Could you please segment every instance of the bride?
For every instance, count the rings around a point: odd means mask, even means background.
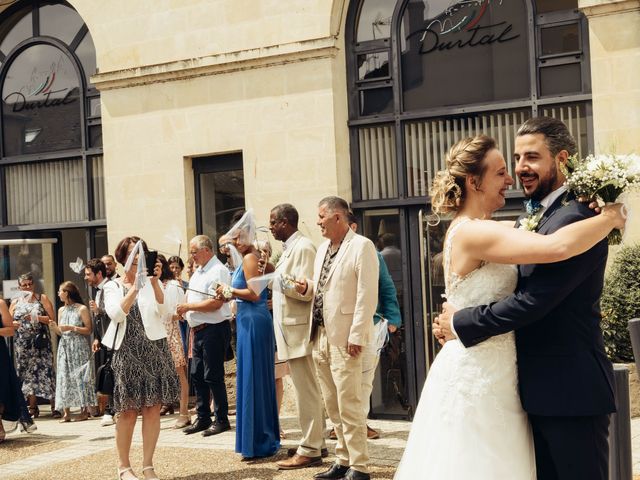
[[[430,369],[416,413],[405,451],[394,480],[436,479],[459,480],[470,478],[477,480],[536,480],[534,449],[530,427],[519,398],[514,334],[511,332],[490,338],[474,347],[465,348],[458,339],[446,342]],[[514,222],[495,222],[488,218],[505,204],[505,190],[515,182],[508,173],[505,162],[493,139],[482,135],[462,140],[452,147],[446,159],[447,170],[437,173],[431,191],[432,207],[435,214],[451,213],[455,215],[445,237],[443,256],[447,301],[458,309],[495,302],[511,294],[518,283],[516,264],[533,264],[557,262],[585,252],[608,234],[611,229],[625,225],[619,204],[607,206],[600,215],[568,225],[548,236],[512,227]]]

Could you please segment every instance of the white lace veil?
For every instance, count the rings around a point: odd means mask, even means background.
[[[254,210],[248,209],[236,224],[231,227],[229,231],[225,233],[223,237],[233,240],[237,238],[239,242],[245,245],[254,245],[256,238],[256,226],[253,211]],[[234,245],[228,243],[229,250],[231,254],[231,260],[234,267],[237,268],[242,264],[242,256],[235,247]]]

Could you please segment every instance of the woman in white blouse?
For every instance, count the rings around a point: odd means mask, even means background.
[[[104,287],[105,309],[111,320],[110,324],[102,342],[106,347],[114,349],[112,364],[115,379],[113,397],[114,408],[119,414],[116,426],[116,444],[119,458],[118,475],[121,480],[132,480],[137,478],[132,470],[129,457],[132,437],[138,413],[142,412],[143,462],[143,476],[148,480],[157,478],[153,466],[153,457],[160,430],[160,405],[173,403],[178,398],[179,390],[178,379],[166,339],[167,333],[163,321],[166,310],[163,289],[159,280],[161,265],[159,261],[153,266],[152,274],[147,276],[147,268],[138,268],[138,263],[142,261],[139,254],[148,251],[145,243],[137,237],[126,237],[118,243],[114,253],[117,261],[125,266],[125,275],[115,281],[107,282]]]

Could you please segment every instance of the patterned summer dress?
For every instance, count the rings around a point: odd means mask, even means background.
[[[85,335],[71,331],[63,331],[58,344],[56,382],[57,386],[55,403],[57,408],[85,407],[96,404],[93,369],[91,361],[91,352],[88,339]],[[79,311],[79,303],[63,307],[58,322],[59,326],[71,326],[84,327]]]
[[[167,332],[167,340],[170,351],[176,367],[186,367],[187,363],[182,341],[179,323],[172,318],[178,303],[184,302],[184,291],[177,281],[171,280],[165,287],[165,302],[169,311],[164,320],[165,328]]]
[[[19,299],[12,317],[20,324],[15,333],[14,344],[16,359],[16,367],[17,373],[22,382],[22,391],[25,396],[34,395],[46,399],[54,398],[55,385],[53,371],[53,359],[51,343],[47,342],[42,348],[38,348],[33,345],[35,337],[39,331],[43,331],[49,327],[41,323],[33,323],[31,319],[32,310],[37,309],[39,315],[46,315],[44,308],[38,300],[31,302]]]
[[[143,407],[161,404],[171,404],[178,400],[180,389],[175,367],[166,338],[153,341],[146,336],[137,300],[131,308],[127,316],[126,331],[120,348],[114,352],[112,364],[115,378],[115,383],[113,397],[113,404],[116,411],[137,410]]]

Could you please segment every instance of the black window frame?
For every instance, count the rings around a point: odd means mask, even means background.
[[[8,70],[16,57],[32,46],[40,44],[53,46],[67,56],[73,65],[79,80],[80,90],[81,143],[79,148],[58,151],[8,156],[4,156],[4,127],[2,115],[0,115],[0,231],[31,230],[86,227],[93,228],[106,226],[106,218],[95,218],[92,157],[103,156],[103,145],[96,147],[89,145],[89,128],[102,125],[101,116],[91,116],[88,107],[90,99],[100,98],[100,93],[93,85],[87,84],[86,77],[81,61],[74,52],[89,32],[86,22],[81,26],[69,45],[57,38],[40,35],[40,7],[52,3],[45,0],[29,0],[16,2],[0,14],[0,23],[5,21],[18,12],[30,6],[32,15],[32,36],[18,43],[8,52],[0,52],[0,89],[1,89]],[[9,225],[6,198],[6,182],[5,167],[11,165],[67,159],[82,159],[84,176],[84,196],[87,206],[87,218],[82,221],[47,224]],[[74,7],[67,2],[56,2],[75,11]]]
[[[588,27],[586,17],[577,9],[537,14],[534,0],[523,0],[527,16],[528,51],[530,70],[530,98],[485,103],[481,105],[472,105],[404,111],[402,88],[402,74],[400,62],[401,48],[399,38],[402,18],[409,0],[397,0],[393,13],[390,38],[361,42],[357,42],[357,28],[361,8],[365,0],[352,1],[347,13],[345,36],[350,148],[353,208],[360,208],[422,204],[431,202],[428,196],[417,197],[408,195],[405,154],[404,124],[410,120],[429,119],[473,113],[492,112],[530,107],[532,116],[537,116],[540,108],[556,104],[585,103],[588,132],[588,148],[593,151],[593,122],[592,117]],[[384,124],[395,124],[395,154],[398,171],[397,180],[398,197],[394,198],[362,199],[358,131],[358,127],[378,126]],[[544,96],[540,96],[540,69],[557,64],[572,64],[579,63],[581,68],[582,92]],[[541,28],[578,22],[581,39],[581,52],[566,52],[550,57],[541,55],[540,34]],[[393,112],[367,116],[360,116],[360,92],[364,90],[390,86],[393,90]],[[381,51],[389,51],[389,78],[360,81],[358,77],[357,59],[358,55]]]

